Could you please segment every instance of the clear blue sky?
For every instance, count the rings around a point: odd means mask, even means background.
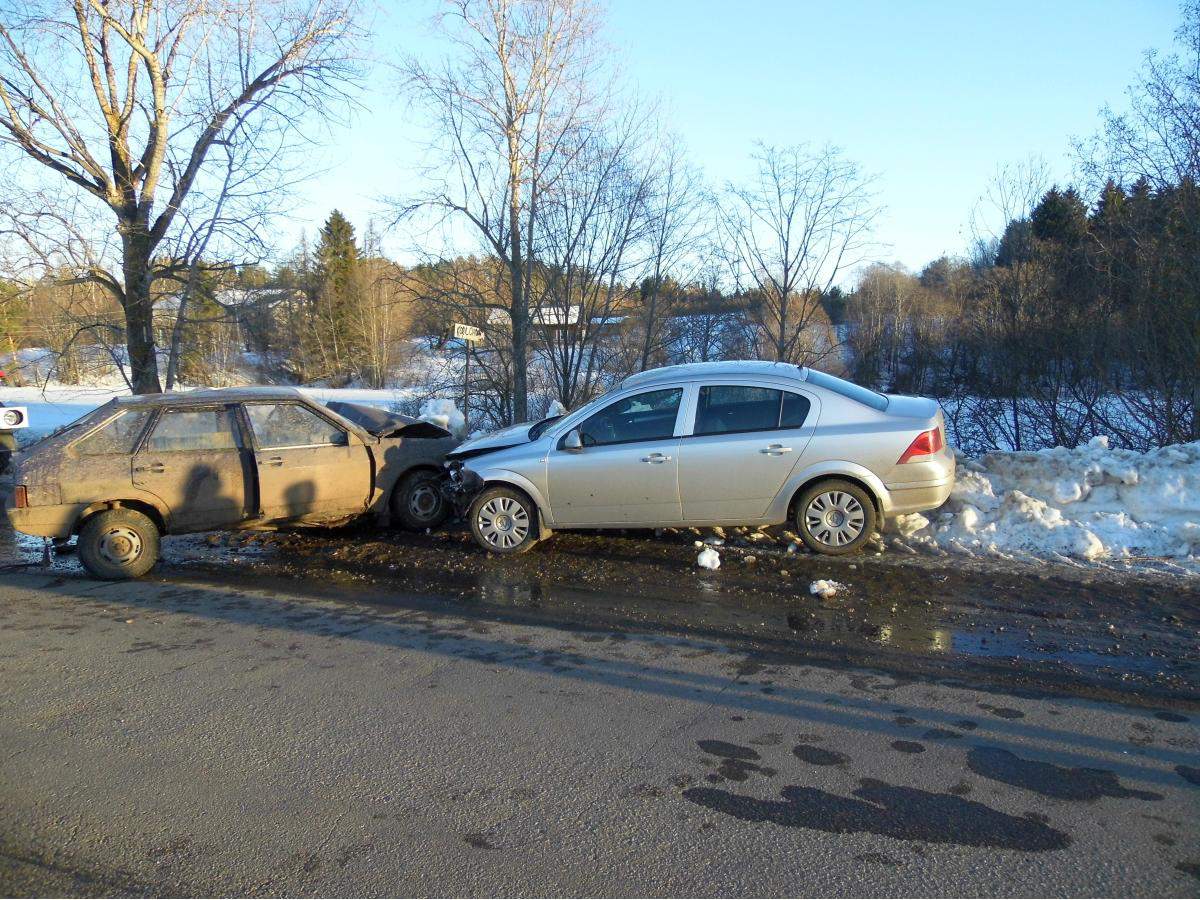
[[[607,39],[619,56],[623,73],[641,93],[661,102],[670,128],[684,137],[693,158],[715,185],[743,174],[753,141],[833,143],[878,176],[879,194],[888,211],[878,227],[879,257],[917,268],[942,253],[964,251],[968,216],[997,165],[1040,154],[1063,181],[1071,177],[1070,140],[1093,132],[1101,105],[1125,106],[1125,92],[1147,48],[1169,49],[1180,16],[1176,0],[1011,0],[1007,2],[808,2],[780,0],[610,0]],[[296,229],[314,230],[332,207],[341,208],[362,231],[380,195],[416,193],[419,131],[397,94],[395,77],[382,65],[376,67],[351,128],[336,131],[327,155],[336,162],[299,191]],[[374,12],[372,51],[383,61],[401,52],[441,56],[443,51],[428,26],[437,0],[385,1]]]

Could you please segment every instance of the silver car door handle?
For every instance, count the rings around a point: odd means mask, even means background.
[[[260,459],[260,465],[278,467],[283,465],[283,457],[275,456],[264,459]]]
[[[780,455],[792,452],[792,448],[777,444],[773,444],[760,450],[760,453],[772,455]]]
[[[666,462],[671,460],[670,456],[655,452],[641,459],[642,462],[654,464]]]
[[[156,462],[145,466],[139,466],[134,468],[134,472],[143,473],[141,472],[162,473],[165,471],[165,466],[161,463]]]

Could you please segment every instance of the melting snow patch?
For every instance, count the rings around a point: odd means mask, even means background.
[[[833,598],[839,590],[845,590],[847,585],[831,580],[820,579],[812,582],[809,587],[810,594],[825,599]]]
[[[705,548],[697,555],[697,565],[703,568],[711,570],[716,570],[720,565],[720,556],[713,548]]]
[[[1097,438],[1076,449],[1055,448],[1032,452],[995,452],[973,461],[961,459],[956,484],[947,503],[939,511],[899,517],[895,522],[904,544],[931,550],[1006,558],[1023,556],[1092,561],[1155,557],[1200,562],[1200,441],[1144,452],[1110,449],[1106,438]]]
[[[447,429],[460,436],[464,433],[466,425],[464,415],[457,407],[453,400],[433,398],[425,401],[420,408],[419,418]]]

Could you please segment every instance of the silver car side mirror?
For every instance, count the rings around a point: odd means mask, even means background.
[[[573,452],[579,452],[583,450],[583,443],[578,429],[573,429],[564,436],[561,444],[562,449]]]

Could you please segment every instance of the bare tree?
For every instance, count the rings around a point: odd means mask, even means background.
[[[723,247],[738,287],[748,287],[758,295],[760,321],[770,353],[775,359],[811,364],[835,354],[837,341],[830,342],[828,323],[820,299],[833,286],[841,273],[861,263],[869,246],[869,234],[880,211],[871,192],[871,181],[856,164],[844,158],[837,148],[827,147],[814,151],[805,146],[778,148],[760,144],[753,156],[757,172],[747,184],[726,186],[719,222]]]
[[[451,0],[451,10],[442,20],[444,33],[458,55],[437,68],[411,62],[406,70],[417,101],[431,113],[442,139],[436,148],[443,163],[434,189],[414,203],[401,204],[401,214],[424,209],[467,224],[478,237],[485,251],[501,260],[508,276],[504,292],[486,301],[488,306],[506,308],[511,325],[508,354],[511,358],[512,413],[518,421],[529,417],[528,352],[531,310],[543,199],[581,148],[577,140],[599,111],[597,95],[590,88],[598,69],[596,12],[587,0]]]
[[[537,314],[542,322],[535,339],[549,365],[556,398],[568,410],[593,396],[603,376],[617,374],[613,369],[620,366],[614,333],[637,288],[630,286],[630,276],[641,263],[633,254],[651,229],[648,206],[649,181],[638,141],[646,126],[639,112],[633,111],[617,123],[590,136],[545,201],[541,262],[534,281],[545,285],[536,300]]]
[[[677,284],[692,281],[701,262],[697,252],[711,237],[708,226],[709,198],[699,171],[688,163],[682,142],[670,136],[656,152],[647,193],[646,263],[639,296],[639,324],[641,341],[637,366],[638,372],[649,368],[656,352],[664,347],[672,303],[677,294],[667,290],[669,277]]]
[[[57,180],[115,218],[117,247],[80,274],[106,288],[123,308],[133,389],[139,393],[160,391],[153,324],[153,281],[179,267],[160,255],[199,184],[208,179],[211,148],[236,138],[232,125],[245,119],[255,128],[293,128],[309,113],[329,110],[355,72],[350,55],[353,0],[100,0],[6,0],[0,8],[0,140],[23,165],[18,181],[34,190]]]

